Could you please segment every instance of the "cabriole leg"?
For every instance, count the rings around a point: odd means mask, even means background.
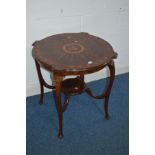
[[[40,86],[40,98],[39,103],[42,104],[43,104],[44,92],[44,82],[42,77],[39,63],[35,60],[36,67],[38,75]]]
[[[104,108],[105,114],[105,118],[108,119],[110,118],[110,116],[108,112],[108,106],[109,98],[111,91],[115,76],[115,68],[114,61],[110,61],[112,62],[109,64],[108,63],[108,67],[110,71],[110,75],[109,79],[110,77],[109,81],[110,79],[108,86],[108,87],[105,94],[105,99]]]
[[[62,123],[63,119],[63,112],[61,100],[61,84],[63,77],[55,75],[54,75],[56,86],[56,99],[58,107],[59,117],[59,127],[58,138],[60,138],[60,140],[63,136],[63,121]]]

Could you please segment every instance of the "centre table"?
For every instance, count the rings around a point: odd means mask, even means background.
[[[79,33],[66,33],[53,35],[40,40],[33,43],[32,55],[35,61],[37,71],[40,84],[40,89],[41,93],[40,98],[40,103],[43,103],[44,91],[44,87],[51,89],[55,89],[56,93],[56,101],[58,106],[59,120],[59,128],[58,137],[61,138],[63,137],[63,113],[66,109],[69,103],[70,97],[73,95],[81,94],[82,92],[86,92],[92,97],[96,99],[104,99],[105,101],[104,106],[105,118],[109,120],[108,105],[109,98],[111,91],[112,87],[115,76],[115,67],[113,59],[117,58],[117,54],[109,43],[103,39],[84,32]],[[85,82],[84,76],[98,71],[104,68],[104,67],[108,67],[110,72],[109,82],[107,87],[105,91],[101,94],[96,97],[91,90]],[[47,84],[42,75],[41,71],[41,67],[47,70],[52,73],[55,81],[55,86]],[[62,105],[61,97],[61,93],[64,93],[65,97],[64,103]],[[71,76],[72,74],[76,78],[71,78],[65,79],[65,76]]]

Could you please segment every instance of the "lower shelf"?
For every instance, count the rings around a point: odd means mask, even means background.
[[[86,85],[81,79],[77,77],[78,78],[72,78],[66,79],[63,81],[62,82],[61,87],[61,91],[66,95],[70,95],[68,96],[73,95],[75,95],[80,94],[85,91]]]

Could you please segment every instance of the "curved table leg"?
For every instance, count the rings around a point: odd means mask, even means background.
[[[56,84],[56,99],[58,107],[59,117],[59,127],[58,138],[60,138],[60,140],[63,136],[63,122],[62,124],[63,118],[63,109],[61,101],[61,83],[63,79],[63,77],[61,76],[54,75],[55,80]]]
[[[40,67],[39,63],[35,60],[36,67],[38,75],[40,86],[40,94],[41,92],[40,97],[39,103],[42,104],[43,104],[44,92],[44,86],[50,89],[55,89],[55,86],[51,86],[46,83],[42,76]]]
[[[38,75],[40,86],[40,91],[41,95],[40,93],[40,99],[39,103],[42,104],[43,103],[44,91],[44,86],[43,88],[44,83],[41,73],[40,67],[39,63],[35,60],[36,67]]]
[[[112,62],[109,64],[108,63],[108,67],[110,71],[110,78],[109,82],[108,87],[105,93],[105,101],[104,108],[105,114],[105,118],[108,119],[110,118],[108,111],[108,104],[109,98],[111,91],[113,83],[115,76],[115,68],[114,61],[110,61]]]
[[[105,118],[108,119],[110,118],[108,111],[108,104],[109,98],[111,91],[113,83],[115,76],[115,67],[113,59],[109,64],[107,64],[108,67],[110,71],[110,75],[109,79],[110,78],[107,89],[106,90],[106,91],[101,94],[102,95],[96,96],[92,93],[91,89],[87,87],[85,91],[87,92],[87,94],[96,99],[105,99],[104,109],[105,113]]]

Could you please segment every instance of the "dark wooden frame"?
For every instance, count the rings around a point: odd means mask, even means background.
[[[51,36],[45,38],[39,41],[33,43],[32,55],[35,61],[37,71],[40,84],[40,91],[41,93],[39,101],[42,105],[44,96],[44,87],[51,89],[56,89],[56,98],[59,115],[59,128],[58,137],[61,138],[63,137],[63,113],[67,108],[71,96],[79,94],[85,92],[92,97],[96,99],[105,99],[104,110],[106,119],[110,118],[108,111],[108,106],[109,98],[115,76],[115,67],[113,59],[117,58],[117,53],[115,53],[112,47],[108,42],[103,39],[96,36],[91,35],[87,33],[82,32],[80,33],[70,33],[58,34]],[[108,66],[110,72],[110,76],[108,86],[106,90],[101,94],[97,96],[94,95],[90,88],[88,88],[84,80],[84,76],[98,71]],[[41,73],[41,67],[47,70],[52,73],[55,81],[55,86],[52,86],[46,83]],[[62,104],[61,97],[61,92],[65,93],[65,99],[64,104]],[[64,79],[65,76],[69,76],[74,75],[77,77],[75,78]]]
[[[111,91],[113,83],[115,76],[115,68],[114,61],[112,60],[108,63],[104,65],[98,66],[93,68],[89,68],[82,71],[75,70],[71,72],[72,71],[63,70],[65,71],[56,71],[52,69],[46,64],[44,64],[35,59],[35,62],[39,80],[40,84],[40,90],[41,94],[40,97],[40,101],[41,105],[43,103],[44,91],[44,87],[51,89],[56,89],[56,98],[58,107],[59,117],[59,128],[58,137],[61,139],[63,136],[63,113],[66,109],[69,103],[70,96],[73,95],[77,94],[77,92],[70,94],[66,94],[66,98],[64,103],[62,106],[61,97],[61,93],[63,80],[65,76],[72,75],[77,75],[77,79],[79,79],[81,87],[80,88],[78,91],[79,94],[86,90],[87,94],[96,99],[105,99],[104,107],[105,117],[107,119],[111,118],[110,117],[108,110],[108,104],[109,98]],[[105,92],[102,94],[98,96],[95,96],[92,92],[90,88],[88,88],[84,82],[84,75],[96,72],[102,69],[107,66],[109,68],[110,74],[110,78],[108,86]],[[46,83],[42,76],[40,68],[41,66],[47,70],[51,72],[53,72],[55,82],[55,86],[51,86]],[[64,90],[68,88],[63,88]]]

